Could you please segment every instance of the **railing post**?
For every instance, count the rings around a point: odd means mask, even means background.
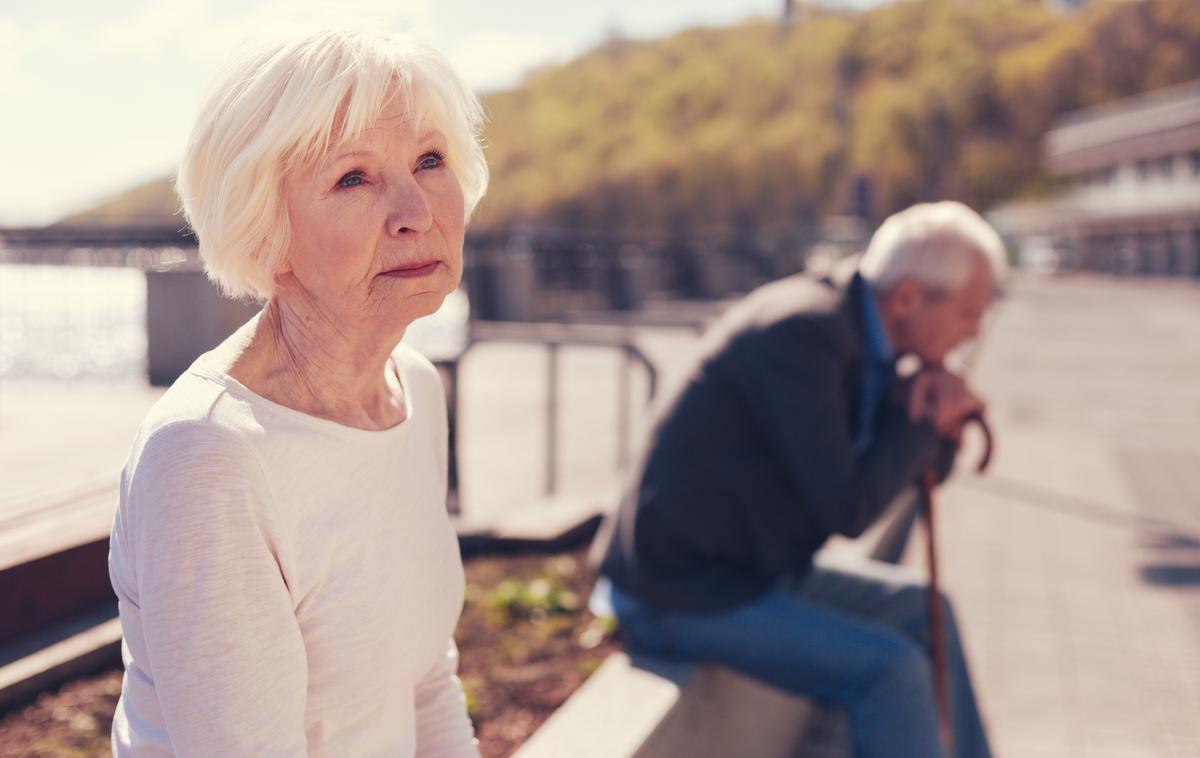
[[[448,428],[447,447],[447,509],[451,515],[461,515],[461,502],[459,497],[458,466],[457,420],[459,400],[458,383],[459,359],[439,361],[435,364],[442,376],[446,395]]]
[[[558,409],[559,343],[554,340],[547,343],[548,355],[548,383],[546,416],[547,430],[547,448],[545,482],[545,491],[548,496],[556,491],[557,473],[558,423]]]
[[[628,465],[633,447],[631,438],[633,430],[632,385],[633,363],[641,364],[646,370],[648,402],[654,399],[658,388],[658,374],[655,365],[634,342],[634,333],[631,329],[563,324],[504,324],[473,322],[466,347],[457,357],[460,363],[467,352],[482,342],[501,341],[543,345],[547,350],[547,376],[545,422],[546,437],[544,485],[546,496],[557,492],[558,476],[560,354],[562,346],[614,348],[623,355],[618,387],[618,468],[623,469]]]
[[[625,344],[621,351],[622,358],[619,368],[618,407],[618,449],[617,464],[618,470],[623,471],[628,463],[629,455],[629,435],[631,424],[630,414],[631,372],[634,357],[630,344]]]

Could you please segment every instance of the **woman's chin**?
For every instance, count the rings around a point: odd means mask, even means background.
[[[409,295],[387,310],[397,321],[402,322],[406,325],[416,320],[433,314],[439,309],[450,291],[433,290]]]

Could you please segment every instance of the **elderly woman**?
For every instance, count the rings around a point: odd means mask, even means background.
[[[457,655],[451,636],[463,603],[464,580],[455,534],[446,517],[447,425],[439,377],[429,362],[399,342],[411,321],[434,312],[459,282],[465,222],[486,188],[487,172],[478,137],[481,113],[477,99],[437,53],[385,33],[325,32],[264,48],[232,67],[203,107],[179,170],[178,190],[208,273],[228,294],[265,300],[263,311],[217,348],[197,359],[152,409],[136,437],[123,476],[111,542],[110,571],[123,622],[125,678],[112,729],[116,756],[474,756],[478,754],[456,671]]]

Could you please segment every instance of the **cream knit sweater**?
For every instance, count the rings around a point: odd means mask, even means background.
[[[110,577],[119,600],[126,673],[112,731],[114,756],[408,756],[457,758],[478,755],[457,674],[457,654],[451,636],[463,603],[464,580],[456,538],[445,512],[447,432],[444,397],[436,371],[429,362],[402,344],[392,357],[407,402],[407,420],[385,431],[364,431],[313,417],[264,399],[199,359],[161,398],[142,425],[124,470],[109,559]]]

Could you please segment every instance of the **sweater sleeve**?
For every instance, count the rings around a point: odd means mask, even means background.
[[[145,445],[129,480],[127,499],[140,623],[150,675],[173,752],[179,756],[253,755],[260,756],[306,756],[305,721],[307,670],[305,648],[273,541],[267,484],[253,451],[236,433],[205,423],[182,423],[157,430]]]
[[[849,424],[851,399],[845,385],[845,360],[831,339],[812,324],[793,322],[787,326],[793,333],[749,341],[738,354],[737,379],[795,494],[825,531],[856,538],[872,523],[904,486],[914,483],[920,471],[934,463],[941,447],[934,428],[927,423],[909,423],[902,409],[891,405],[882,415],[870,446],[856,454]]]
[[[421,758],[479,758],[479,752],[467,710],[465,695],[457,674],[458,654],[454,640],[449,639],[445,652],[418,684],[415,692],[417,733],[417,755]]]

